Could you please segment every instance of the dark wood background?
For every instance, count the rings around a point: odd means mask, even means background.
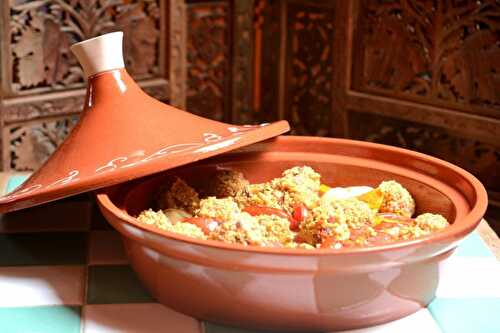
[[[345,137],[390,144],[428,153],[461,166],[473,173],[486,185],[490,196],[489,222],[498,232],[500,228],[500,2],[496,0],[351,0],[220,0],[216,1],[150,0],[46,0],[48,1],[2,1],[0,23],[1,98],[0,113],[2,164],[4,170],[32,170],[37,168],[64,138],[78,118],[84,92],[84,78],[68,47],[73,42],[118,29],[125,31],[126,67],[150,94],[197,114],[234,123],[249,123],[286,119],[290,121],[294,134]]]

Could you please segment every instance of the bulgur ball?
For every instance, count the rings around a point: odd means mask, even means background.
[[[384,195],[383,201],[380,207],[379,211],[383,213],[392,213],[408,217],[410,217],[414,214],[415,210],[415,202],[413,198],[409,192],[400,184],[393,180],[388,181],[384,181],[377,187]]]
[[[311,168],[307,166],[301,167],[294,167],[283,172],[281,177],[273,179],[271,182],[258,184],[251,184],[244,187],[244,189],[237,194],[236,200],[242,209],[246,206],[253,205],[282,209],[291,215],[295,206],[299,204],[304,204],[307,208],[312,208],[317,206],[319,202],[320,175]]]
[[[339,210],[335,210],[331,205],[322,205],[312,209],[306,221],[299,225],[299,236],[300,240],[314,246],[321,244],[324,240],[332,238],[341,241],[349,239],[350,235],[349,227],[343,214],[339,214]]]
[[[246,245],[264,245],[264,231],[262,226],[258,224],[256,219],[247,213],[244,212],[239,214],[232,220],[225,220],[219,224],[217,228],[209,234],[209,239],[221,241],[228,243],[236,243]]]
[[[348,240],[350,237],[350,229],[354,229],[371,226],[376,214],[366,203],[354,198],[348,199],[334,200],[313,209],[308,219],[299,226],[299,236],[309,244],[316,245],[320,244],[327,239],[332,239],[340,241]]]
[[[196,210],[196,215],[202,217],[209,217],[219,221],[233,221],[237,220],[242,212],[232,197],[224,198],[208,197],[200,201],[198,210]]]
[[[284,201],[284,193],[281,191],[276,189],[269,183],[262,183],[258,184],[250,184],[244,187],[245,188],[236,195],[235,199],[238,204],[242,209],[247,206],[262,206],[280,209]]]
[[[371,225],[375,217],[375,213],[368,204],[362,201],[355,198],[331,201],[330,204],[334,211],[335,216],[343,216],[347,224],[352,228],[359,228],[367,225]]]
[[[312,191],[319,192],[321,175],[315,171],[311,167],[307,166],[303,166],[299,167],[297,166],[286,170],[282,174],[282,178],[277,178],[280,187],[284,189],[288,189],[293,191],[297,187],[303,187],[308,189]]]
[[[437,231],[441,230],[445,228],[449,225],[448,221],[441,215],[439,214],[425,213],[416,217],[415,222],[416,220],[417,226],[426,231]]]
[[[319,202],[320,175],[311,168],[306,166],[301,167],[294,167],[283,172],[282,177],[276,178],[270,182],[258,184],[251,184],[244,187],[244,189],[237,194],[236,200],[242,209],[246,206],[253,205],[282,209],[291,215],[295,206],[299,204],[304,204],[307,208],[312,208],[317,206]]]
[[[308,166],[303,166],[299,167],[294,167],[286,170],[282,173],[282,177],[274,179],[271,183],[274,188],[282,192],[283,192],[283,207],[288,213],[292,213],[294,207],[298,204],[303,204],[308,208],[313,208],[317,206],[319,202],[320,175]]]

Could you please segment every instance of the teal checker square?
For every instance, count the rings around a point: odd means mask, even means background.
[[[81,331],[80,323],[80,318],[81,308],[74,306],[42,306],[40,307],[28,307],[6,308],[0,308],[0,332],[5,333],[78,333]]]
[[[456,256],[469,257],[494,257],[493,253],[489,249],[476,231],[474,231],[461,242],[457,249],[455,253]]]
[[[493,333],[500,332],[500,298],[437,298],[428,307],[432,315],[444,333]]]

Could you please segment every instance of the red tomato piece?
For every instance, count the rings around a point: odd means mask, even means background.
[[[290,226],[290,230],[294,231],[298,231],[299,229],[300,222],[292,217],[290,219],[289,217]]]
[[[183,219],[183,222],[188,223],[194,224],[195,225],[202,229],[202,230],[205,234],[209,234],[216,227],[219,222],[216,220],[212,218],[206,217],[191,217]]]
[[[251,205],[253,206],[248,206],[243,209],[243,211],[253,216],[264,215],[275,215],[284,218],[288,219],[290,218],[288,214],[285,211],[275,208],[263,206]]]
[[[247,206],[242,210],[253,216],[264,215],[273,215],[288,219],[290,223],[290,230],[297,231],[300,223],[303,220],[297,220],[294,216],[290,216],[289,214],[282,210],[275,208],[263,206],[251,205],[253,206]],[[300,212],[303,218],[307,212]],[[295,215],[295,210],[293,214]]]
[[[307,219],[309,212],[306,206],[302,204],[297,204],[294,208],[291,218],[289,218],[290,224],[290,228],[293,232],[298,230],[301,223]]]
[[[293,216],[293,218],[299,222],[300,223],[306,220],[309,214],[309,212],[306,206],[302,204],[299,204],[294,207]]]

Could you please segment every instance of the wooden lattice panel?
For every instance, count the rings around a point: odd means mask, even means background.
[[[4,161],[9,164],[3,165],[4,170],[30,171],[36,169],[43,164],[46,160],[64,140],[67,135],[76,123],[78,119],[77,115],[47,118],[42,121],[32,121],[19,123],[15,123],[5,126],[3,133],[3,141],[8,144],[9,149],[3,153],[8,156],[4,156]]]
[[[500,118],[500,4],[497,0],[474,1],[422,1],[412,0],[382,1],[363,0],[359,2],[354,49],[355,68],[354,73],[354,89],[437,105]]]
[[[187,8],[187,18],[188,22],[187,37],[187,109],[191,112],[217,120],[224,120],[229,109],[230,85],[230,51],[231,47],[230,38],[231,20],[230,22],[231,9],[227,1],[214,1],[189,4]]]
[[[333,50],[334,36],[334,10],[329,7],[298,4],[290,2],[287,7],[287,49],[286,68],[287,72],[285,81],[287,85],[285,103],[285,114],[291,123],[293,134],[326,136],[330,134],[332,110],[332,78],[334,62]]]
[[[124,31],[124,51],[127,70],[138,79],[158,77],[165,69],[161,68],[160,35],[161,16],[160,9],[163,1],[157,0],[52,0],[48,1],[24,1],[12,2],[10,9],[9,31],[8,36],[10,53],[13,57],[7,60],[10,71],[10,93],[15,94],[37,93],[85,86],[81,68],[69,49],[70,44],[111,31],[120,30]]]

